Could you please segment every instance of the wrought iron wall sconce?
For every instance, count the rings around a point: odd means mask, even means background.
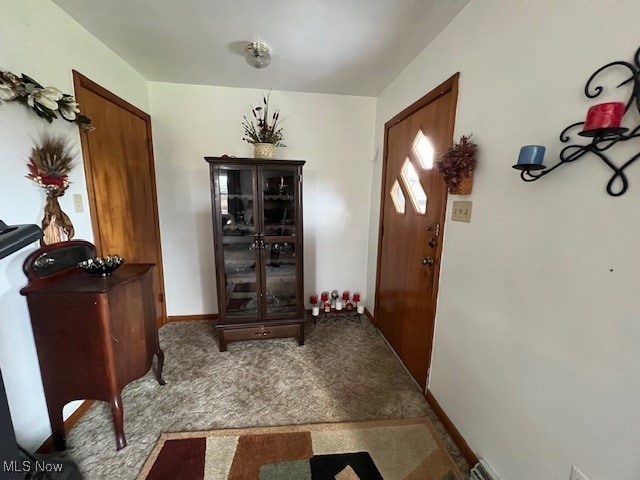
[[[618,102],[599,104],[590,108],[585,122],[577,122],[566,127],[560,135],[560,142],[568,144],[559,153],[559,162],[548,168],[542,164],[545,148],[539,145],[522,146],[518,162],[513,168],[521,171],[520,176],[524,182],[533,182],[550,173],[562,165],[573,162],[589,154],[601,159],[613,172],[605,190],[612,196],[621,196],[628,190],[628,181],[624,170],[640,158],[640,153],[635,154],[619,167],[610,158],[613,148],[618,144],[640,137],[640,124],[631,130],[620,126],[622,117],[634,107],[640,114],[640,47],[635,54],[633,62],[617,61],[604,65],[594,72],[586,83],[584,91],[587,98],[596,98],[604,91],[604,87],[596,83],[596,79],[602,72],[611,68],[622,67],[630,70],[630,77],[618,84],[616,88],[631,84],[632,92],[626,104]],[[572,139],[573,133],[592,140],[587,144],[576,143],[581,139]],[[582,127],[581,131],[575,132],[578,127]]]

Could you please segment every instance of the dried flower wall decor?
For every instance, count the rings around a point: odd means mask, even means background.
[[[80,113],[78,104],[73,96],[62,92],[54,87],[44,87],[32,78],[24,74],[19,76],[7,71],[0,71],[0,100],[9,101],[18,101],[31,109],[39,116],[51,123],[58,117],[57,113],[65,120],[77,124],[84,129],[92,131],[91,120]]]
[[[75,151],[68,145],[66,137],[47,134],[42,134],[34,144],[27,166],[29,171],[26,177],[34,182],[46,191],[46,202],[42,224],[44,235],[40,242],[42,246],[69,240],[74,237],[74,227],[69,217],[62,211],[57,198],[63,196],[69,185],[68,177],[75,164]]]
[[[442,173],[444,181],[448,188],[450,193],[466,195],[470,194],[472,189],[473,172],[477,164],[476,155],[478,146],[471,140],[472,134],[461,137],[460,141],[451,146],[447,151],[438,156],[435,165],[438,171]]]

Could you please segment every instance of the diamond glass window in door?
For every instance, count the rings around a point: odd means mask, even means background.
[[[401,175],[410,197],[414,208],[416,212],[423,215],[426,213],[427,199],[426,193],[420,183],[418,173],[407,156],[401,170]]]
[[[398,181],[399,180],[395,180],[392,187],[390,192],[393,203],[397,213],[403,215],[405,212],[406,200]]]
[[[435,153],[433,146],[428,138],[421,129],[417,134],[412,145],[412,149],[419,162],[421,167],[425,170],[429,170],[433,168],[434,157]]]

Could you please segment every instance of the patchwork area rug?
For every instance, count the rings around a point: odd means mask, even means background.
[[[439,440],[433,426],[427,418],[351,423],[320,424],[162,434],[139,475],[137,480],[254,480],[460,480],[464,478]]]

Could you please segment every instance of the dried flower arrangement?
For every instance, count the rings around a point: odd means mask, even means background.
[[[38,115],[50,123],[57,118],[56,111],[65,120],[74,123],[87,130],[92,130],[91,119],[81,114],[77,103],[72,95],[64,94],[55,87],[45,87],[23,73],[20,77],[8,71],[0,71],[0,100],[9,101],[18,101],[31,108]]]
[[[263,106],[252,107],[253,120],[250,120],[244,115],[242,125],[244,132],[243,140],[251,144],[262,143],[272,144],[277,147],[286,147],[282,142],[283,138],[283,129],[279,127],[280,115],[279,110],[275,110],[269,117],[269,103],[270,93],[265,96],[263,94]]]
[[[57,197],[62,195],[69,185],[68,177],[75,164],[73,149],[69,146],[65,137],[52,135],[44,133],[40,137],[33,148],[27,165],[29,170],[27,177],[35,182],[49,193],[58,193]]]
[[[73,149],[69,146],[65,137],[46,134],[42,134],[33,147],[27,166],[29,171],[26,177],[35,182],[46,191],[47,196],[42,223],[42,228],[44,235],[41,241],[41,245],[47,245],[68,240],[74,237],[74,228],[70,218],[62,211],[57,198],[63,196],[69,185],[68,177],[75,164]]]
[[[450,193],[467,194],[471,193],[472,181],[472,174],[477,164],[476,155],[478,146],[471,140],[472,134],[462,136],[459,142],[455,143],[445,152],[438,156],[435,165],[438,171],[442,173],[445,183],[449,189]]]

